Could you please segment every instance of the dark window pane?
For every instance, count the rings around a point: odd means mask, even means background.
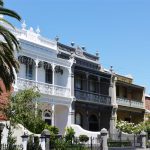
[[[32,80],[33,78],[33,65],[29,64],[27,64],[26,67],[26,78]]]
[[[45,82],[51,84],[52,84],[52,69],[45,69]]]

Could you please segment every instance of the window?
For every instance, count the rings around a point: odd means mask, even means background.
[[[80,113],[77,113],[76,116],[76,124],[82,126],[82,117]]]
[[[100,81],[100,94],[107,95],[109,95],[109,90],[110,80],[109,79],[101,78]]]
[[[119,86],[117,84],[116,89],[116,95],[118,98],[120,94],[119,93]]]
[[[50,69],[45,69],[45,82],[51,84],[52,84],[52,69],[48,68]]]
[[[125,86],[123,89],[123,95],[124,93],[123,97],[126,98],[127,98],[127,88]]]
[[[75,78],[75,89],[83,90],[82,89],[82,77],[78,76]]]
[[[90,80],[89,83],[89,88],[90,92],[94,92],[95,94],[96,90],[96,85],[94,80]]]
[[[44,120],[48,125],[52,125],[52,115],[51,111],[47,110],[45,110],[43,115],[44,119]]]
[[[26,77],[27,79],[32,80],[33,78],[33,65],[31,64],[26,64]]]

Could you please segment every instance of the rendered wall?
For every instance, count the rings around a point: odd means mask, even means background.
[[[67,126],[68,118],[69,108],[65,106],[56,105],[55,108],[55,117],[54,115],[55,121],[55,126],[59,128],[59,134],[64,134],[66,126]]]

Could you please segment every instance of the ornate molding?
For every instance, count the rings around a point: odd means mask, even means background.
[[[23,64],[26,64],[35,65],[35,63],[34,59],[33,59],[29,57],[20,55],[19,57],[18,55],[18,61]]]

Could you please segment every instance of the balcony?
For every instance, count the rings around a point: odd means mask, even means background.
[[[29,88],[37,87],[37,89],[41,92],[39,93],[50,95],[52,95],[64,97],[70,97],[70,89],[68,88],[56,85],[49,84],[41,82],[35,82],[35,81],[22,78],[17,78],[17,88],[21,90],[23,90]]]
[[[93,93],[88,91],[78,90],[76,88],[75,93],[76,100],[77,99],[83,101],[95,103],[107,105],[111,105],[111,97],[103,95],[97,94],[98,93]]]
[[[120,105],[130,107],[137,108],[144,109],[144,105],[143,102],[138,101],[134,100],[131,100],[123,98],[117,98],[117,104]]]

